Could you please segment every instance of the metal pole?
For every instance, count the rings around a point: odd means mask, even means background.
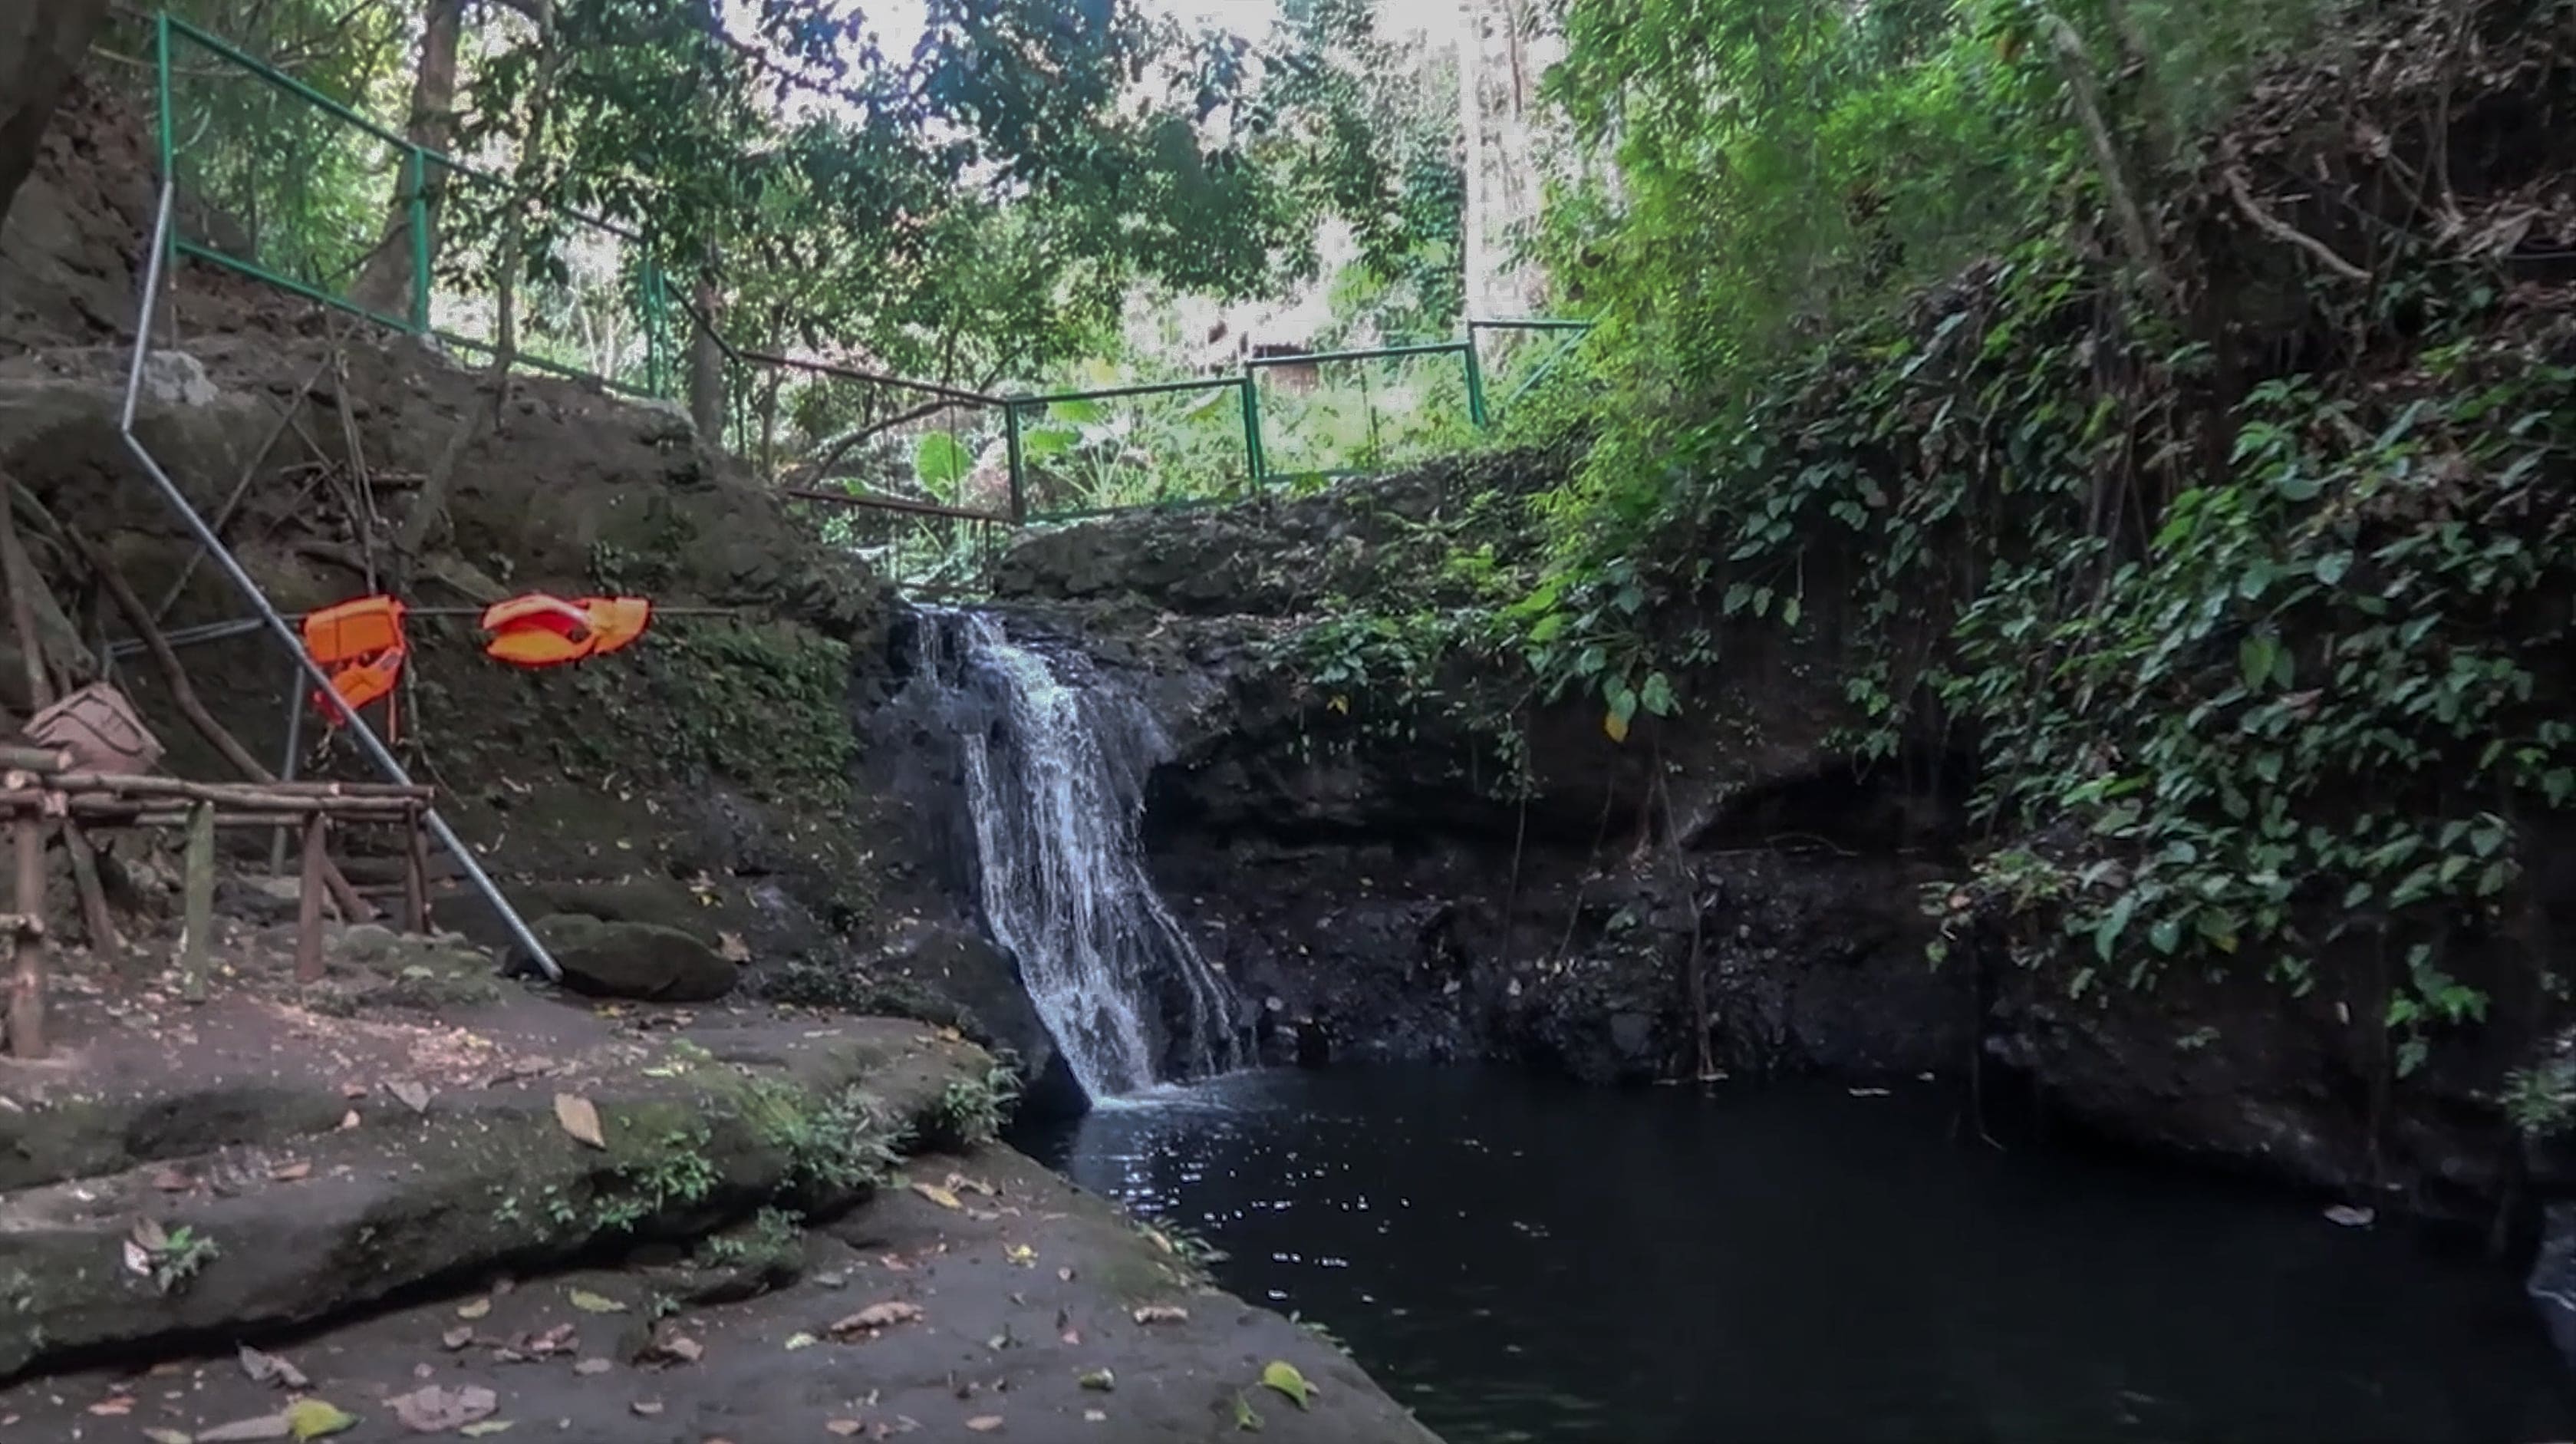
[[[1264,482],[1265,462],[1261,440],[1261,424],[1256,382],[1253,373],[1248,367],[1241,379],[1243,420],[1250,488],[1256,492]]]
[[[179,517],[317,689],[332,700],[345,725],[387,781],[412,786],[407,773],[371,727],[343,699],[256,582],[133,432],[148,341],[148,325],[139,324],[120,419],[120,437]],[[423,819],[440,844],[456,858],[468,880],[494,909],[514,939],[549,980],[561,980],[558,966],[471,851],[434,809]],[[175,185],[165,176],[160,196],[139,315],[148,323],[163,276]]]
[[[1489,423],[1480,362],[1474,338],[1474,329],[1471,322],[1468,342],[1464,351],[1464,372],[1471,425],[1481,432]]]
[[[1011,514],[1014,525],[1025,525],[1028,516],[1025,477],[1025,460],[1018,404],[1005,400],[1002,408],[1004,414],[1009,475]]]

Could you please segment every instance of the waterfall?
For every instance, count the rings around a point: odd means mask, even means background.
[[[1137,834],[1144,772],[1169,746],[1140,705],[1101,688],[1069,685],[1040,654],[1009,641],[996,618],[953,611],[929,619],[943,636],[933,647],[953,647],[957,674],[981,705],[961,711],[960,739],[987,925],[1018,962],[1027,992],[1085,1093],[1095,1100],[1136,1091],[1162,1078],[1221,1072],[1241,1062],[1230,991],[1165,906],[1147,874]]]

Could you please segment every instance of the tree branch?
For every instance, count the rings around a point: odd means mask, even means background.
[[[2367,284],[2372,278],[2371,273],[2344,258],[2324,242],[2282,220],[2265,209],[2252,192],[2247,175],[2241,165],[2230,161],[2224,172],[2227,188],[2238,210],[2261,232],[2272,239],[2304,251],[2333,273],[2348,280]]]

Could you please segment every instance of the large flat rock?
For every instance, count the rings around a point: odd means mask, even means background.
[[[952,1085],[981,1078],[992,1061],[972,1045],[907,1022],[726,1016],[699,1020],[684,1030],[603,1044],[531,1076],[402,1097],[388,1087],[341,1103],[346,1126],[316,1135],[272,1138],[0,1194],[0,1379],[66,1353],[149,1346],[207,1332],[242,1332],[318,1320],[428,1282],[566,1257],[609,1242],[696,1233],[767,1204],[831,1211],[867,1195],[896,1137],[939,1133],[943,1097]],[[166,1289],[132,1269],[127,1244],[144,1223],[172,1236],[183,1227],[215,1250]],[[578,1140],[560,1115],[560,1098],[578,1099],[598,1116],[601,1147]]]
[[[1223,1294],[1120,1211],[1004,1148],[911,1159],[906,1183],[801,1239],[802,1281],[756,1298],[678,1312],[657,1328],[694,1346],[690,1363],[644,1353],[655,1284],[649,1272],[596,1269],[422,1299],[321,1335],[261,1340],[311,1377],[306,1392],[355,1415],[354,1444],[409,1439],[388,1401],[427,1386],[492,1391],[492,1419],[513,1425],[502,1438],[540,1437],[589,1444],[756,1444],[857,1439],[1093,1441],[1122,1444],[1260,1439],[1266,1444],[1433,1444],[1437,1441],[1327,1341],[1279,1316]],[[290,1394],[247,1378],[224,1347],[201,1358],[60,1376],[0,1392],[0,1416],[19,1416],[27,1438],[139,1438],[146,1427],[188,1434],[282,1410]],[[833,1331],[833,1322],[888,1302],[920,1311],[879,1331]],[[1271,1363],[1286,1363],[1314,1388],[1305,1408],[1260,1381]],[[515,1361],[508,1350],[561,1329],[558,1348]]]

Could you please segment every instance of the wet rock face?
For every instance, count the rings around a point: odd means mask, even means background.
[[[1828,740],[1846,722],[1830,623],[1790,651],[1759,634],[1718,636],[1724,674],[1693,678],[1689,715],[1610,743],[1585,709],[1523,707],[1536,788],[1525,803],[1498,800],[1477,737],[1430,711],[1372,739],[1301,682],[1277,642],[1381,582],[1396,536],[1477,479],[1453,475],[1372,483],[1302,500],[1099,522],[1023,542],[1001,569],[1013,605],[1157,702],[1180,755],[1152,777],[1144,826],[1157,882],[1232,983],[1270,1061],[1499,1060],[1606,1083],[1781,1071],[1981,1074],[1988,1098],[2037,1096],[2049,1117],[2132,1145],[2333,1189],[2383,1208],[2472,1216],[2504,1191],[2512,1137],[2492,1100],[2538,1027],[2537,977],[2473,978],[2497,1003],[2493,1020],[2393,1087],[2379,997],[2320,989],[2297,999],[2259,968],[2067,995],[2068,967],[2033,971],[1969,945],[1935,968],[1923,898],[1959,875],[1973,760],[1929,751],[1866,769]],[[2533,956],[2576,923],[2571,903],[2531,925]]]

